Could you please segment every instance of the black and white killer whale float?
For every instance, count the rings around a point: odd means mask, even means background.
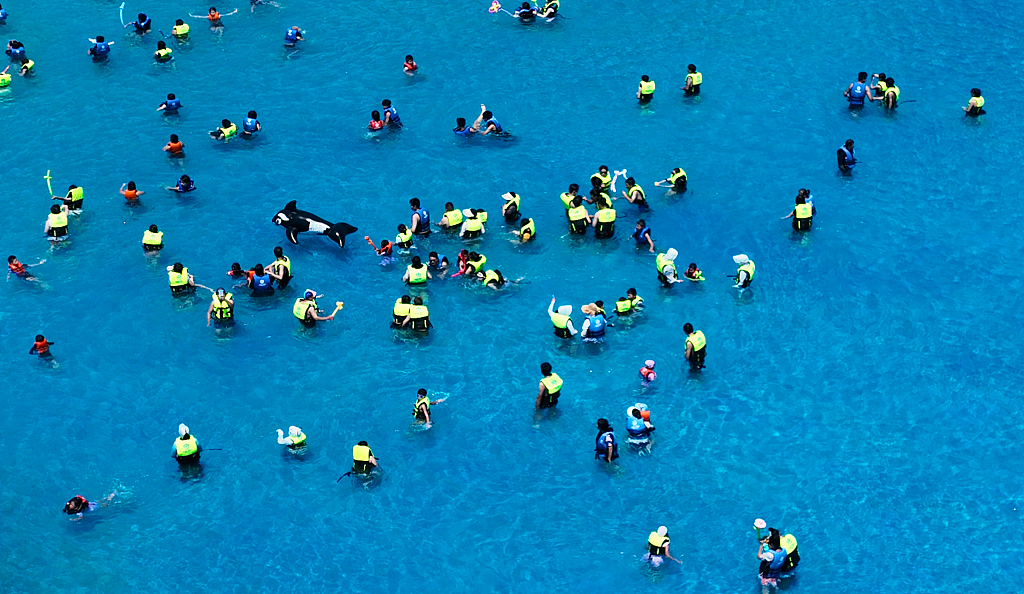
[[[308,231],[327,236],[341,247],[345,246],[345,237],[358,229],[344,222],[332,223],[318,216],[306,211],[298,210],[294,199],[272,218],[274,224],[285,228],[288,239],[294,244],[298,244],[297,234]]]

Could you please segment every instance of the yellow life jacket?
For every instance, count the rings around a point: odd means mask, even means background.
[[[491,270],[487,270],[483,280],[483,284],[486,285],[491,282],[500,283],[500,279],[496,273]]]
[[[479,260],[467,260],[467,266],[473,266],[474,272],[478,272],[482,270],[488,259],[483,254],[479,254]]]
[[[368,462],[372,453],[369,447],[360,445],[354,445],[353,448],[353,458],[355,462]]]
[[[650,534],[648,541],[648,550],[651,555],[659,556],[665,553],[665,547],[669,544],[670,540],[667,536],[662,536],[655,531]]]
[[[474,232],[481,231],[482,227],[482,221],[478,218],[474,217],[465,220],[465,230],[468,232]]]
[[[515,204],[515,210],[518,212],[520,208],[521,200],[520,196],[516,195],[515,197],[506,201],[504,206],[505,206],[506,211],[510,204]]]
[[[702,82],[702,75],[700,72],[698,72],[687,74],[687,79],[689,79],[693,87],[699,86]]]
[[[639,192],[640,196],[639,195],[639,200],[646,201],[646,195],[644,191],[638,184],[634,184],[632,187],[627,190],[628,194],[631,195],[636,192]]]
[[[603,174],[599,172],[594,174],[590,177],[595,177],[599,178],[602,183],[602,188],[607,189],[611,185],[612,177],[610,173]]]
[[[753,261],[748,261],[747,263],[742,265],[738,268],[737,275],[738,276],[740,272],[747,272],[748,276],[748,282],[753,280],[754,276],[755,269],[755,265]]]
[[[662,253],[657,255],[656,262],[656,266],[659,273],[663,274],[667,268],[671,268],[674,277],[676,275],[677,271],[674,261],[669,259],[666,254]]]
[[[655,81],[640,81],[639,87],[641,95],[650,95],[654,93],[655,89]]]
[[[694,352],[704,349],[706,345],[706,340],[704,334],[699,330],[695,330],[692,335],[688,336],[686,342],[692,346]]]
[[[887,96],[890,92],[895,94],[895,101],[897,104],[900,96],[900,90],[898,86],[894,85],[892,87],[888,87],[885,92],[885,95],[883,95],[883,98]]]
[[[301,430],[299,436],[290,436],[293,442],[292,441],[291,447],[298,447],[304,445],[307,439],[306,435]]]
[[[27,72],[31,71],[34,67],[35,63],[34,60],[30,60],[22,65],[22,69],[23,69]]]
[[[425,396],[420,396],[417,400],[414,406],[413,417],[420,417],[420,409],[421,405],[425,405],[428,413],[430,409],[430,401],[429,397]]]
[[[797,204],[795,207],[795,217],[798,219],[808,219],[812,217],[812,206],[807,204]]]
[[[672,173],[667,180],[674,185],[680,180],[685,182],[687,178],[685,171],[681,168],[674,168]]]
[[[162,245],[163,232],[156,232],[156,233],[146,230],[143,236],[142,243],[145,245],[153,245],[157,246]]]
[[[791,534],[787,534],[780,538],[780,543],[784,550],[786,550],[787,554],[792,554],[796,549],[798,544],[796,538]]]
[[[224,127],[219,128],[223,135],[223,139],[227,139],[233,136],[237,133],[237,126],[233,123],[228,127],[224,128]]]
[[[617,212],[612,208],[604,208],[606,209],[601,209],[596,212],[596,216],[599,223],[612,223],[616,220]]]
[[[189,275],[187,267],[183,267],[182,273],[177,273],[172,270],[168,272],[169,284],[172,287],[186,286],[189,280]]]
[[[541,382],[546,389],[548,394],[553,396],[559,393],[564,381],[554,372],[550,375],[542,378]]]
[[[293,308],[293,315],[300,320],[306,320],[308,311],[310,306],[316,307],[316,301],[300,298],[295,301]]]
[[[571,203],[575,196],[567,192],[563,192],[560,196],[561,201],[562,201],[564,206],[567,211],[571,208]]]
[[[616,301],[615,306],[615,311],[618,313],[626,313],[632,310],[632,304],[631,300],[627,298],[623,298]]]
[[[399,298],[395,303],[393,310],[393,315],[397,318],[401,318],[402,320],[409,315],[411,306],[411,304],[403,304]]]
[[[67,214],[62,211],[58,213],[52,213],[48,215],[48,220],[50,224],[51,229],[55,229],[69,226],[68,223]]]
[[[0,87],[5,87],[9,86],[12,80],[12,75],[4,73],[5,74],[0,74]]]
[[[630,300],[630,305],[634,308],[643,303],[643,301],[642,297],[638,296],[637,296]]]
[[[408,284],[419,284],[426,283],[428,271],[427,266],[421,264],[420,268],[415,268],[411,265],[407,266],[408,280]]]
[[[410,230],[406,230],[405,233],[401,232],[396,235],[395,243],[400,245],[404,244],[408,244],[412,242],[412,238],[413,234]]]
[[[571,317],[555,312],[550,315],[551,321],[556,329],[566,329],[570,318]]]
[[[533,219],[530,219],[529,223],[522,227],[521,226],[520,235],[524,242],[525,241],[531,240],[535,237],[536,233],[535,226]]]
[[[442,220],[446,221],[447,225],[450,227],[461,225],[463,221],[463,215],[461,211],[457,210],[453,210],[449,211],[446,211],[442,219]]]
[[[163,49],[159,49],[155,52],[158,59],[162,60],[166,59],[171,55],[173,50],[169,48],[165,48]]]
[[[577,221],[584,220],[588,215],[586,207],[582,205],[576,207],[570,208],[568,214],[570,221]]]
[[[233,318],[233,307],[228,301],[233,298],[233,293],[227,293],[222,301],[215,293],[212,298],[214,311],[213,312],[215,318],[221,320]]]
[[[181,25],[175,25],[172,29],[172,34],[176,37],[183,37],[188,35],[190,29],[188,24],[183,24]]]
[[[272,266],[283,266],[287,274],[283,275],[287,277],[292,276],[291,271],[290,259],[283,255],[282,258],[277,258]]]
[[[976,97],[972,97],[969,101],[969,106],[972,101],[974,102],[974,107],[979,110],[984,106],[985,102],[984,98],[981,96]]]
[[[176,439],[174,444],[176,449],[177,457],[183,457],[198,453],[198,443],[195,437],[190,435],[188,440],[184,440],[180,437]]]

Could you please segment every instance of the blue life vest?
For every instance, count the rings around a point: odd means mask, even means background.
[[[97,56],[103,56],[108,54],[110,50],[109,46],[109,42],[104,42],[95,43],[94,50],[94,54]]]
[[[265,292],[272,288],[272,282],[271,278],[267,273],[262,276],[253,276],[253,289],[258,292]]]
[[[6,9],[0,8],[0,19],[6,19],[8,15]]]
[[[258,121],[256,119],[247,117],[243,122],[243,130],[246,132],[255,132],[257,128]]]
[[[849,103],[856,105],[863,105],[867,90],[866,84],[858,81],[854,83],[849,93]]]
[[[617,450],[617,443],[613,432],[610,430],[599,435],[596,440],[595,447],[595,458],[602,459],[607,455],[607,445],[604,438],[608,436],[612,446],[612,452],[611,459],[613,460],[618,457]]]
[[[397,113],[393,107],[388,107],[384,109],[384,115],[386,116],[390,113],[390,122],[397,125],[401,123],[400,118]],[[387,117],[383,118],[387,120]]]
[[[774,554],[774,559],[770,564],[768,570],[765,574],[765,577],[772,578],[776,578],[780,577],[785,560],[787,556],[787,552],[783,549],[770,551]]]
[[[492,118],[486,121],[486,124],[495,126],[495,132],[499,133],[504,132],[500,124],[497,120],[492,117]],[[486,125],[485,128],[486,130]]]
[[[135,22],[136,32],[139,33],[143,33],[147,31],[151,28],[151,18],[147,18],[145,21],[141,23],[137,21]]]
[[[297,30],[289,28],[286,33],[285,41],[289,43],[293,43],[297,42],[298,32]]]
[[[605,318],[600,315],[591,315],[586,318],[590,321],[590,325],[588,329],[586,338],[600,338],[604,336],[606,323]]]
[[[471,136],[474,132],[471,127],[466,126],[463,130],[453,129],[454,135],[466,137]]]
[[[420,221],[418,231],[429,230],[430,226],[429,212],[423,208],[418,209],[414,213],[419,215]]]
[[[8,51],[8,55],[9,54],[12,60],[19,60],[19,61],[25,57],[25,47],[20,47],[18,48],[13,48]]]
[[[189,187],[184,187],[180,178],[177,183],[177,187],[179,192],[186,192],[191,191],[195,189],[194,181],[190,180]]]
[[[650,227],[644,227],[642,230],[634,232],[633,237],[638,245],[647,243],[647,239],[645,237],[650,231]]]
[[[634,437],[648,437],[649,432],[643,419],[639,419],[628,414],[628,422],[627,429],[630,435]]]
[[[844,145],[841,149],[845,154],[845,160],[847,166],[852,168],[856,162],[855,155],[855,151],[848,150]]]
[[[181,103],[180,99],[170,99],[165,102],[165,111],[177,111],[181,107]]]
[[[445,255],[438,254],[438,264],[435,266],[430,264],[430,268],[436,271],[440,271],[444,263],[446,262],[447,258]],[[450,261],[449,264],[450,266]]]

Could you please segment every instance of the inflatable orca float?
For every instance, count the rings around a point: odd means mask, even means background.
[[[272,218],[274,224],[284,227],[288,238],[294,244],[298,244],[297,235],[302,232],[311,231],[321,235],[325,235],[333,241],[337,242],[340,247],[344,247],[346,235],[356,232],[357,228],[346,223],[331,223],[320,217],[311,213],[297,209],[296,201],[292,200]]]

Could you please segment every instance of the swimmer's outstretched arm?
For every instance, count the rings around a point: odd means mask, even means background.
[[[782,220],[794,217],[795,215],[795,208],[794,210],[784,217],[781,217],[781,221]]]

